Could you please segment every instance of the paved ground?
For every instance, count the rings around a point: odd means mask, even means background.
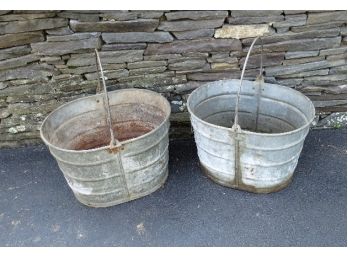
[[[0,150],[0,246],[347,246],[347,229],[346,130],[316,130],[309,133],[292,184],[286,189],[280,192],[268,195],[258,195],[225,188],[210,181],[200,172],[194,141],[175,141],[170,143],[170,174],[165,187],[147,197],[111,208],[97,209],[85,207],[75,200],[55,162],[44,146]]]

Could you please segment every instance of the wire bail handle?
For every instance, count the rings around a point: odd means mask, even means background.
[[[257,78],[257,80],[263,80],[263,42],[261,37],[256,37],[253,41],[250,47],[245,60],[242,71],[241,75],[240,82],[238,89],[236,102],[235,109],[235,113],[234,122],[232,128],[235,131],[240,131],[241,129],[239,125],[238,124],[238,114],[239,108],[240,96],[243,80],[244,75],[247,63],[249,59],[249,57],[254,45],[259,38],[261,41],[261,46],[260,65],[260,72]]]
[[[97,74],[100,73],[100,77],[98,75],[98,80],[97,93],[101,92],[101,88],[100,79],[101,78],[102,81],[104,94],[103,95],[104,109],[107,115],[106,116],[107,121],[109,128],[111,140],[110,141],[110,148],[112,149],[117,147],[121,145],[121,143],[115,137],[114,132],[112,128],[112,121],[110,107],[108,93],[106,87],[105,79],[103,70],[101,62],[98,51],[99,50],[95,49],[96,58],[97,70]]]

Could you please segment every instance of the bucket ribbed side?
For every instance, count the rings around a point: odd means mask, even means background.
[[[188,107],[191,117],[191,121],[194,132],[197,150],[201,165],[208,177],[222,185],[258,193],[266,193],[280,190],[289,184],[297,164],[310,124],[314,117],[314,108],[309,99],[297,91],[278,85],[266,84],[260,89],[257,82],[244,81],[240,97],[239,114],[239,120],[242,129],[238,131],[232,130],[235,103],[239,80],[225,80],[208,83],[196,89],[190,96],[188,100]],[[257,131],[253,130],[255,126],[257,120]]]

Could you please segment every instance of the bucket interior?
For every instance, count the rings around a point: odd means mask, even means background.
[[[110,133],[106,121],[106,116],[104,111],[98,110],[99,111],[85,113],[69,121],[57,131],[52,139],[53,144],[65,149],[78,150],[85,150],[102,147],[108,145],[110,142]],[[114,135],[120,142],[141,136],[149,132],[159,126],[165,117],[165,113],[158,108],[151,105],[141,104],[128,104],[126,105],[112,106],[111,110]]]
[[[314,114],[312,106],[309,100],[305,97],[290,89],[271,84],[267,84],[264,88],[260,97],[255,94],[255,84],[252,82],[247,82],[243,84],[243,89],[240,96],[240,102],[238,115],[239,119],[238,123],[243,130],[247,131],[263,133],[282,133],[295,130],[309,123]],[[236,98],[238,84],[229,84],[226,82],[221,85],[217,84],[200,88],[191,98],[190,104],[190,108],[197,117],[211,124],[223,127],[231,128],[234,122]]]
[[[80,99],[76,102],[55,111],[47,120],[42,128],[43,135],[51,144],[63,149],[74,150],[86,150],[93,149],[109,145],[111,140],[109,126],[107,126],[106,113],[104,110],[102,97],[95,97],[97,98]],[[110,97],[110,107],[113,129],[115,137],[121,142],[127,140],[136,138],[148,133],[160,126],[169,114],[163,99],[149,101],[149,104],[145,103],[149,97],[144,96],[143,102],[134,100],[129,102],[123,97],[120,99]]]

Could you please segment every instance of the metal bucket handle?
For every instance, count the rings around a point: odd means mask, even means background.
[[[102,67],[100,58],[97,49],[95,49],[96,59],[97,73],[100,73],[100,77],[98,79],[98,85],[97,90],[96,90],[98,94],[101,90],[100,79],[101,78],[102,81],[104,94],[103,93],[104,105],[104,109],[107,115],[106,114],[107,123],[109,127],[110,135],[111,138],[110,143],[110,149],[114,149],[120,146],[121,144],[115,136],[112,127],[112,121],[110,107],[108,93],[106,87],[105,79],[103,69]]]
[[[241,75],[240,82],[238,90],[236,103],[235,108],[235,113],[234,122],[232,128],[232,129],[236,131],[240,131],[241,129],[239,125],[238,124],[238,114],[239,106],[240,96],[243,80],[244,75],[246,67],[249,57],[254,45],[259,38],[261,41],[261,47],[260,66],[260,73],[258,77],[257,76],[257,80],[263,81],[263,42],[261,37],[256,37],[253,41],[250,47],[245,60],[242,71]]]

